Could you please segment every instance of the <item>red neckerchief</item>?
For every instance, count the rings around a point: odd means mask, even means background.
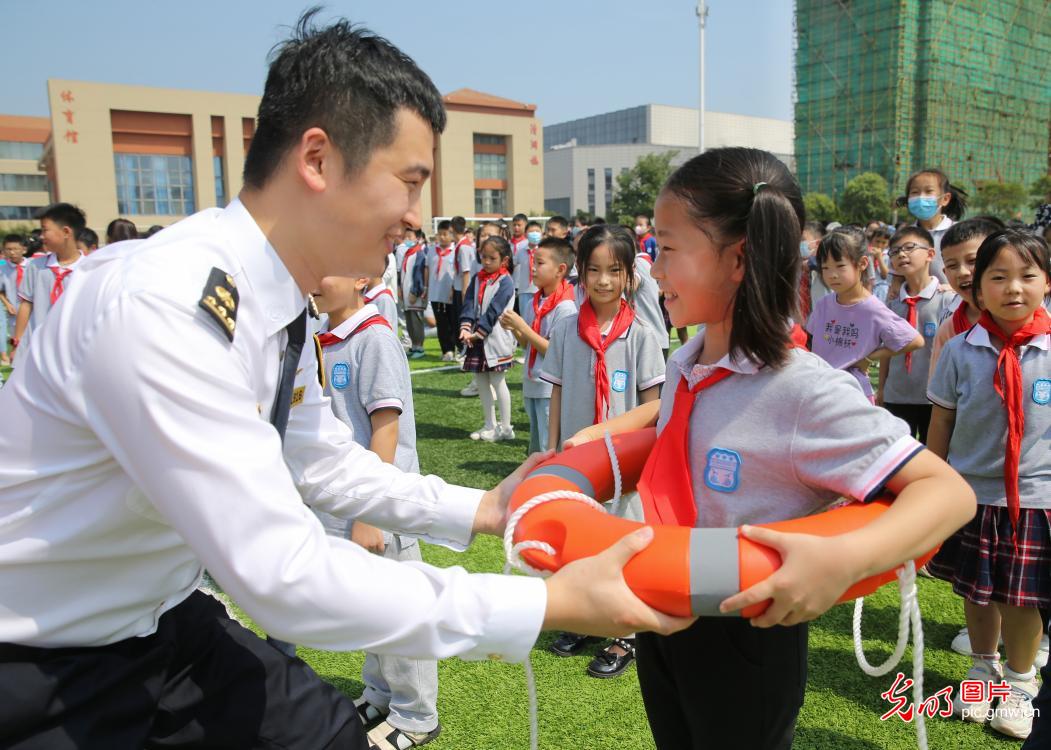
[[[797,323],[795,323],[790,332],[790,337],[793,347],[801,349],[805,351],[809,351],[806,346],[807,340],[807,335],[804,329]]]
[[[526,250],[528,255],[529,271],[529,284],[532,285],[533,281],[534,267],[533,269],[535,251],[536,249],[535,247],[527,246]]]
[[[50,293],[50,302],[53,306],[64,292],[64,281],[72,272],[71,268],[57,266],[47,266],[55,276],[55,281]]]
[[[648,256],[648,252],[645,251],[645,244],[647,240],[653,238],[652,232],[647,231],[644,235],[638,238],[638,245],[641,250]]]
[[[409,258],[410,258],[419,251],[420,248],[418,244],[407,249],[405,256],[403,257],[402,268],[402,273],[405,274],[407,270],[407,265]]]
[[[1023,406],[1023,381],[1018,347],[1029,342],[1033,337],[1051,333],[1051,320],[1042,306],[1036,308],[1031,321],[1009,336],[997,325],[987,310],[982,312],[978,322],[990,335],[1000,340],[1002,344],[998,357],[994,377],[994,388],[1001,398],[1007,411],[1008,430],[1005,455],[1004,478],[1008,511],[1017,547],[1017,524],[1020,513],[1019,474],[1021,443],[1025,428],[1025,416]]]
[[[341,337],[331,332],[326,332],[318,334],[318,340],[323,349],[340,342],[351,338],[367,328],[377,325],[383,325],[391,329],[390,324],[382,315],[378,313],[364,320],[344,337]]]
[[[541,301],[541,294],[539,290],[533,297],[532,304],[534,316],[531,326],[532,330],[540,336],[542,319],[556,308],[561,302],[574,299],[574,288],[563,279],[553,293]],[[537,351],[535,347],[530,347],[527,372],[530,376],[537,357]]]
[[[496,272],[490,273],[483,270],[479,272],[476,278],[478,281],[478,291],[477,295],[478,307],[477,315],[481,315],[484,294],[487,286],[490,282],[498,283],[501,276],[509,275],[505,267],[501,266]]]
[[[671,416],[653,446],[637,486],[642,499],[646,523],[692,527],[697,519],[688,452],[688,441],[690,417],[699,392],[718,383],[733,374],[732,370],[720,367],[691,388],[685,376],[679,378]]]
[[[913,296],[906,296],[903,300],[908,307],[907,318],[908,323],[915,329],[917,329],[917,311],[916,307],[919,300],[923,298],[919,295]],[[905,354],[905,366],[906,372],[911,373],[912,361],[912,352]]]
[[[954,312],[952,317],[953,335],[958,335],[967,331],[972,327],[967,315],[968,304],[961,299],[960,304]]]
[[[381,284],[366,292],[365,297],[366,302],[371,302],[381,296],[385,295],[389,296],[393,299],[394,297],[393,292],[385,285]]]
[[[447,256],[453,252],[453,247],[445,248],[438,246],[435,248],[437,256],[437,266],[435,276],[439,277],[441,273],[443,258]]]
[[[628,329],[635,319],[635,310],[622,299],[619,310],[607,335],[603,338],[599,329],[596,314],[589,300],[585,300],[579,311],[577,329],[579,336],[596,354],[595,376],[595,407],[593,424],[604,422],[608,413],[610,399],[610,382],[605,357],[606,350]]]
[[[26,263],[24,260],[16,267],[16,291],[20,287],[24,276],[24,271]]]

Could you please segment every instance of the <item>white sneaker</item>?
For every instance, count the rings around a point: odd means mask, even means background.
[[[1007,736],[1020,739],[1024,739],[1028,737],[1031,731],[1034,714],[1032,703],[1039,689],[1035,679],[1021,681],[1007,680],[1011,693],[1005,698],[1001,699],[993,713],[990,723],[991,728]]]
[[[495,442],[497,433],[495,428],[486,428],[484,427],[470,434],[470,438],[473,440],[479,440],[487,442]]]
[[[510,441],[515,439],[515,435],[513,427],[509,427],[505,428],[498,425],[496,431],[495,440],[500,441]]]
[[[950,646],[952,650],[966,656],[970,656],[972,652],[968,628],[963,626],[954,638]],[[1041,647],[1045,649],[1046,655],[1047,639],[1046,634],[1041,643]],[[998,641],[998,645],[1003,646],[1002,636]]]
[[[973,702],[965,702],[962,698],[962,690],[958,688],[953,697],[953,715],[966,721],[971,721],[977,723],[984,723],[989,719],[993,702],[985,700]],[[972,667],[968,671],[965,677],[965,681],[980,681],[987,684],[998,683],[1002,680],[1002,673],[998,664],[979,658],[974,658]],[[983,696],[989,693],[987,687],[983,692]]]
[[[1034,661],[1034,667],[1039,671],[1048,663],[1049,653],[1049,637],[1046,632],[1042,637]]]
[[[444,362],[450,362],[454,361],[454,354],[451,352],[446,352],[442,354],[441,359]]]
[[[459,392],[461,396],[467,397],[471,397],[478,396],[479,393],[476,381],[473,380],[464,388]]]

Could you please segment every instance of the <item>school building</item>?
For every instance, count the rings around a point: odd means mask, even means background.
[[[0,217],[31,221],[37,210],[53,200],[74,203],[86,211],[89,226],[100,232],[117,216],[131,219],[142,231],[152,225],[166,225],[204,208],[224,205],[241,190],[244,159],[254,132],[260,96],[52,79],[46,84],[51,118],[0,117]],[[429,229],[433,215],[504,216],[517,210],[533,214],[543,207],[542,125],[536,118],[536,106],[462,88],[444,97],[449,121],[435,148],[435,171],[423,195],[423,226]]]
[[[677,167],[698,153],[699,127],[698,109],[694,108],[648,104],[626,109],[594,115],[545,127],[545,210],[570,217],[581,210],[593,216],[607,216],[617,185],[617,177],[634,166],[640,156],[675,151],[671,165]],[[732,146],[747,146],[770,151],[793,169],[793,123],[790,121],[705,110],[705,147]]]

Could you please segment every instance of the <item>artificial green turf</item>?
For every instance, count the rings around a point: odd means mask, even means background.
[[[892,685],[894,674],[871,679],[859,670],[853,655],[850,606],[838,606],[811,625],[809,685],[794,747],[818,750],[867,750],[916,747],[915,728],[896,719],[882,722],[878,717],[891,706],[879,696]],[[599,681],[584,674],[589,655],[560,660],[543,649],[554,636],[543,633],[531,657],[537,680],[541,749],[569,748],[635,750],[653,747],[633,666],[623,678]],[[423,470],[462,484],[488,488],[524,459],[528,436],[520,389],[521,367],[511,370],[516,441],[491,444],[470,441],[467,434],[482,423],[478,400],[456,396],[470,376],[457,371],[413,375],[420,459]],[[527,696],[522,666],[486,662],[472,663],[450,658],[439,665],[439,714],[444,728],[442,736],[430,746],[437,750],[528,748]],[[926,695],[962,679],[970,661],[947,648],[963,621],[961,602],[944,583],[922,578],[919,583],[926,638]],[[867,600],[863,630],[869,662],[882,662],[891,651],[897,632],[897,588],[889,585]],[[964,749],[1019,746],[985,727],[937,717],[927,723],[931,748]],[[424,558],[439,566],[460,565],[474,572],[496,572],[503,567],[502,547],[496,538],[481,538],[463,555],[424,544]],[[302,648],[299,653],[325,678],[355,696],[360,692],[361,655],[325,653]],[[749,722],[749,695],[725,695],[723,709],[725,722]],[[911,648],[907,651],[900,670],[911,676]],[[697,669],[705,669],[704,655],[698,654]]]

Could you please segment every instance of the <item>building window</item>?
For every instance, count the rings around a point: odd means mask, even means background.
[[[506,154],[474,153],[474,176],[475,180],[490,179],[506,180],[507,177]]]
[[[192,165],[190,157],[182,156],[118,153],[114,155],[117,187],[118,213],[128,215],[188,215],[194,211],[194,195]]]
[[[9,191],[38,192],[44,192],[48,191],[47,177],[43,175],[9,174],[0,174],[0,190]]]
[[[213,166],[215,177],[215,198],[217,207],[223,207],[226,205],[225,184],[223,169],[223,160],[221,156],[213,156]]]
[[[607,214],[612,203],[613,195],[613,169],[608,167],[604,169],[604,197],[605,209]]]
[[[475,189],[475,213],[480,215],[485,214],[497,214],[502,216],[506,214],[506,191],[501,189]]]
[[[0,220],[34,220],[36,216],[44,207],[40,206],[31,207],[29,206],[0,206]]]
[[[475,145],[505,145],[506,141],[506,136],[500,135],[485,134],[475,133],[473,137]]]
[[[588,211],[591,215],[595,214],[596,207],[595,198],[595,169],[589,168],[587,171],[587,197]]]
[[[35,143],[12,141],[0,141],[0,159],[10,159],[31,160],[36,161],[43,157],[43,144]]]

